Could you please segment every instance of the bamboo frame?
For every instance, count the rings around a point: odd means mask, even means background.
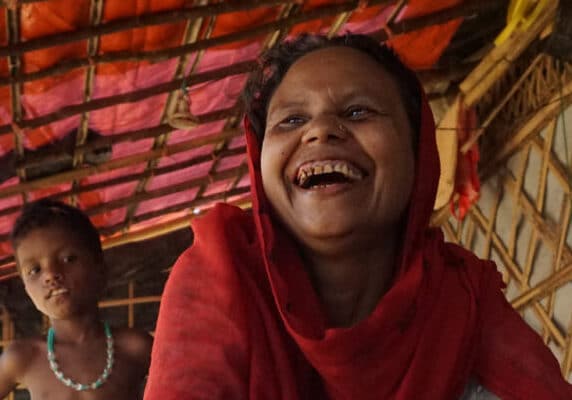
[[[154,56],[144,57],[145,60],[155,61],[179,56],[210,47],[250,38],[276,30],[288,28],[297,24],[356,9],[359,5],[359,0],[323,7],[254,28],[250,30],[232,34],[232,41],[227,36],[198,41],[193,44],[178,47],[175,51],[169,49],[158,52],[152,52]],[[83,104],[65,107],[55,112],[31,119],[25,120],[18,124],[20,129],[31,129],[79,114],[83,112],[91,111],[122,103],[139,101],[152,96],[175,90],[181,86],[182,79],[122,94],[94,100]],[[421,17],[407,19],[396,24],[391,28],[394,35],[403,34],[474,13],[478,10],[485,10],[493,7],[494,1],[489,0],[477,6],[471,3],[458,6]],[[189,79],[189,86],[211,80],[221,79],[226,76],[248,72],[255,65],[245,62],[228,67],[206,72],[198,80]],[[85,62],[77,64],[74,68],[86,66],[95,63],[112,62],[120,60],[105,59],[106,55],[102,55],[100,59],[93,58]],[[12,132],[13,126],[8,124],[0,127],[0,135]],[[129,58],[122,58],[121,60],[143,60],[140,56],[133,57],[133,53],[128,53]],[[369,1],[370,6],[380,4],[389,3],[388,0]],[[55,75],[51,73],[42,77]],[[0,78],[0,83],[4,82]]]
[[[177,90],[183,82],[184,78],[175,80],[121,94],[91,100],[82,104],[70,105],[53,112],[34,118],[21,121],[17,128],[22,129],[30,129],[35,128],[77,115],[85,112],[97,110],[124,103],[133,103],[154,96]],[[257,64],[254,60],[240,62],[232,65],[207,71],[190,77],[187,81],[189,86],[210,81],[217,80],[233,75],[243,74],[248,72]],[[0,134],[13,132],[13,126],[10,124],[0,126]]]
[[[183,39],[183,45],[195,42],[199,39],[200,30],[203,25],[204,18],[198,18],[193,21],[188,20]],[[170,92],[164,106],[161,118],[161,123],[166,123],[170,114],[174,111],[179,96],[177,91]],[[134,193],[136,194],[144,192],[152,174],[153,170],[157,167],[158,159],[152,159],[147,162],[146,169],[148,176],[141,178]],[[185,78],[185,71],[190,55],[184,55],[179,58],[173,79]],[[138,203],[132,203],[127,208],[124,225],[125,229],[129,229],[134,215],[138,207]],[[166,148],[170,131],[155,137],[153,148]],[[191,68],[189,72],[189,76],[193,74],[204,54],[203,49],[194,55],[194,59]],[[205,38],[209,38],[214,27],[215,17],[211,17],[204,35]],[[188,88],[183,88],[180,90],[185,90]]]
[[[112,146],[119,143],[132,142],[149,138],[153,138],[171,131],[173,128],[168,124],[164,123],[153,127],[140,129],[140,130],[129,131],[110,136],[104,136],[89,142],[75,147],[73,155],[81,155],[88,151],[107,146]],[[27,153],[26,159],[16,163],[16,167],[28,168],[41,165],[43,163],[57,161],[69,157],[69,153],[63,153],[57,149],[53,151],[43,151],[41,154]],[[197,119],[202,123],[208,123],[217,121],[225,118],[238,112],[235,106],[224,109],[216,110],[208,113],[196,115]]]
[[[158,149],[145,152],[112,160],[106,163],[73,170],[53,175],[32,181],[24,182],[18,185],[7,187],[0,189],[0,198],[4,198],[29,191],[71,181],[74,179],[79,179],[99,173],[121,168],[150,160],[193,149],[209,144],[215,143],[225,137],[233,137],[241,134],[240,130],[232,130],[208,136],[189,140],[165,147],[164,149]]]
[[[335,15],[357,8],[360,3],[356,1],[349,2],[319,7],[296,16],[264,24],[245,30],[198,41],[191,44],[165,49],[138,53],[122,51],[97,55],[91,58],[68,60],[40,71],[20,75],[10,78],[0,78],[0,86],[9,84],[14,81],[19,82],[25,82],[48,77],[63,73],[92,64],[109,63],[127,61],[144,61],[155,62],[171,58],[179,57],[186,54],[214,47],[248,39],[252,39],[258,36],[306,22]],[[369,5],[390,4],[393,0],[372,0]],[[285,2],[278,1],[277,5]]]
[[[186,80],[190,86],[248,72],[256,64],[253,60],[197,74],[193,69],[185,76],[185,61],[191,53],[199,59],[202,52],[210,47],[265,35],[263,47],[271,46],[281,39],[297,24],[325,17],[335,17],[327,34],[332,35],[341,29],[362,2],[349,1],[302,12],[302,4],[296,1],[273,1],[264,3],[254,0],[208,4],[190,9],[158,13],[99,24],[97,11],[103,0],[92,0],[91,26],[77,31],[20,43],[15,36],[0,51],[14,61],[26,52],[87,39],[88,51],[85,58],[65,61],[36,73],[25,73],[16,66],[9,76],[0,78],[0,85],[11,85],[14,104],[20,104],[20,92],[16,90],[23,83],[81,68],[86,70],[83,102],[38,117],[23,120],[17,109],[12,118],[17,124],[0,126],[0,134],[11,135],[18,141],[20,130],[32,129],[73,116],[80,116],[80,130],[73,154],[73,169],[33,181],[25,181],[25,169],[70,155],[55,151],[37,155],[21,153],[17,163],[21,185],[0,189],[0,198],[25,195],[27,191],[72,182],[71,189],[51,196],[55,198],[70,197],[128,182],[137,182],[137,190],[128,198],[117,199],[85,210],[90,215],[127,207],[126,217],[115,225],[100,227],[103,235],[112,235],[104,241],[104,249],[157,236],[188,226],[195,208],[207,209],[217,200],[237,199],[232,202],[245,208],[251,205],[247,187],[236,187],[247,171],[244,162],[235,168],[217,171],[221,159],[246,153],[244,147],[229,149],[227,142],[241,133],[236,127],[241,110],[238,105],[197,117],[201,123],[227,120],[222,132],[172,145],[167,144],[172,129],[165,122],[181,84]],[[538,196],[532,200],[523,191],[524,174],[512,178],[507,172],[499,180],[502,189],[495,193],[491,210],[485,214],[478,206],[471,210],[464,223],[445,222],[443,228],[449,237],[470,247],[476,244],[477,234],[484,233],[484,252],[487,257],[495,252],[506,267],[503,278],[518,286],[518,294],[511,303],[520,311],[530,309],[543,325],[545,341],[553,341],[564,353],[562,372],[570,374],[572,367],[572,325],[566,330],[554,322],[554,309],[559,287],[572,280],[572,252],[566,242],[565,224],[570,222],[571,204],[563,203],[560,222],[556,223],[545,218],[544,211],[548,174],[553,174],[569,197],[572,171],[556,158],[552,151],[554,131],[543,140],[537,133],[548,122],[553,123],[561,100],[572,101],[570,81],[565,86],[563,99],[551,92],[552,97],[545,102],[533,88],[539,85],[538,70],[548,56],[536,56],[534,64],[515,78],[515,70],[524,54],[535,53],[531,45],[552,18],[550,8],[529,32],[520,34],[488,55],[463,84],[465,103],[479,105],[483,123],[472,140],[489,139],[501,128],[501,116],[527,101],[528,113],[534,104],[537,113],[523,124],[515,124],[514,135],[498,146],[486,165],[497,170],[511,153],[527,152],[520,170],[524,173],[529,151],[540,151],[542,159]],[[127,93],[98,99],[91,99],[93,79],[99,64],[127,61],[158,61],[179,57],[172,81]],[[161,94],[169,94],[159,125],[135,131],[125,132],[84,144],[89,112],[127,102],[135,102]],[[150,52],[97,54],[97,43],[103,35],[140,27],[187,21],[189,26],[197,19],[194,31],[176,47]],[[198,35],[199,18],[206,18],[210,24],[229,7],[251,9],[262,7],[280,7],[277,20],[259,26],[212,38],[207,30]],[[397,35],[479,12],[505,6],[509,1],[468,2],[428,15],[399,22],[388,17],[387,28],[374,33],[378,39],[386,38],[388,32]],[[80,167],[84,153],[104,145],[113,145],[147,138],[154,138],[153,148],[146,151],[90,167]],[[206,162],[213,160],[209,175],[148,191],[150,178]],[[134,305],[160,301],[160,296],[136,297],[136,284],[129,281],[127,298],[102,301],[101,307],[127,307],[127,325],[134,326],[136,311]],[[155,211],[137,213],[141,202],[194,188],[198,189],[197,196]],[[554,274],[540,282],[532,283],[540,241],[554,254]],[[508,244],[494,229],[503,196],[515,197]],[[79,185],[78,181],[86,176],[142,163],[146,163],[143,171],[87,185]],[[173,165],[158,168],[158,160],[162,157],[196,148],[209,145],[208,153]],[[522,266],[515,260],[521,219],[532,225],[531,239]],[[442,79],[444,73],[461,77],[467,73],[464,66],[455,71],[434,71],[426,74],[426,79]],[[205,196],[210,183],[229,181],[225,191]],[[138,230],[137,224],[159,217],[166,217],[161,224]],[[395,3],[400,7],[405,1],[369,1],[368,6]],[[19,206],[0,210],[0,217],[18,212]],[[7,267],[0,272],[0,280],[13,271]],[[20,4],[38,0],[18,1],[11,13],[18,12]],[[507,91],[498,90],[499,84],[509,85]],[[555,67],[548,72],[553,74],[563,72]],[[548,298],[547,307],[538,303]],[[11,261],[3,259],[0,265]]]
[[[466,220],[457,226],[451,221],[446,221],[443,226],[446,235],[449,239],[473,249],[470,231],[475,223],[484,234],[484,248],[480,256],[489,258],[493,250],[499,257],[504,280],[510,284],[515,282],[518,292],[510,301],[513,307],[523,314],[527,310],[531,310],[542,326],[542,336],[546,344],[550,343],[562,352],[563,357],[561,365],[563,375],[569,379],[572,372],[572,326],[564,327],[556,322],[555,306],[558,296],[562,296],[558,289],[572,282],[572,250],[566,241],[566,237],[572,218],[572,170],[558,159],[553,149],[557,126],[556,121],[560,117],[556,111],[546,115],[545,108],[541,108],[538,115],[534,116],[514,135],[522,140],[519,144],[516,139],[508,141],[513,150],[509,153],[503,148],[491,158],[497,160],[497,165],[503,165],[508,154],[520,154],[513,173],[502,166],[496,179],[501,189],[496,191],[492,199],[492,210],[485,215],[478,204],[470,210]],[[549,173],[553,176],[552,184],[558,185],[562,191],[563,197],[557,222],[546,217],[546,207]],[[507,237],[501,238],[496,231],[496,226],[500,200],[506,195],[510,196],[513,211]],[[532,198],[525,192],[524,183],[525,174],[529,166],[529,158],[533,150],[539,158],[537,185],[536,195]],[[541,264],[538,264],[538,246],[540,242],[552,255],[550,271],[542,270],[549,275],[531,285],[530,279]],[[530,236],[525,243],[521,227],[522,221],[526,221],[530,228]],[[519,264],[516,257],[517,240],[524,251],[523,262]],[[464,237],[459,234],[463,231],[469,232]],[[541,130],[545,130],[544,139],[540,135]],[[485,171],[489,171],[489,165],[485,164]],[[485,130],[485,135],[494,134]],[[572,108],[568,107],[567,112],[572,112]],[[559,318],[565,317],[560,311]],[[490,178],[486,184],[491,184]]]
[[[7,46],[0,46],[0,57],[20,55],[27,52],[33,51],[84,40],[97,36],[102,36],[118,32],[157,25],[170,24],[190,19],[195,19],[227,13],[246,11],[262,7],[270,7],[282,4],[285,0],[266,0],[262,3],[258,0],[244,0],[233,2],[220,2],[204,5],[195,6],[191,8],[164,11],[155,13],[118,19],[95,26],[91,26],[71,32],[67,32],[44,36],[24,42],[8,44]]]

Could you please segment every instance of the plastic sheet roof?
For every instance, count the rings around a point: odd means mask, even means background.
[[[248,73],[260,52],[279,41],[301,32],[343,33],[347,31],[372,34],[380,40],[387,40],[410,66],[418,70],[431,68],[442,54],[462,21],[459,17],[471,15],[495,3],[453,0],[367,1],[227,1],[133,0],[129,1],[91,0],[11,0],[0,8],[0,196],[0,279],[14,275],[8,235],[14,220],[25,202],[48,196],[65,200],[87,211],[107,242],[145,231],[160,235],[162,227],[202,212],[218,200],[247,206],[249,185],[245,160],[245,143],[240,130],[240,108],[238,97]],[[188,87],[192,114],[198,118],[199,125],[191,129],[173,129],[167,122],[177,103],[183,86]]]

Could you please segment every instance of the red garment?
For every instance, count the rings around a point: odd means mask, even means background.
[[[428,104],[424,103],[415,186],[408,212],[406,234],[394,283],[370,316],[352,328],[328,328],[318,300],[291,239],[274,221],[261,187],[259,145],[246,124],[254,202],[252,214],[227,205],[218,206],[206,216],[194,221],[195,242],[176,263],[166,287],[161,305],[145,400],[228,399],[278,400],[318,399],[393,399],[406,400],[429,399],[458,399],[471,376],[475,376],[484,386],[505,400],[572,400],[572,388],[561,376],[558,364],[536,333],[529,328],[507,302],[501,291],[502,282],[492,262],[482,261],[460,247],[444,243],[440,231],[427,228],[439,176],[434,124]]]

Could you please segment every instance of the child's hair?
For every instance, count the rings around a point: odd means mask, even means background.
[[[98,263],[103,261],[103,253],[99,233],[90,220],[81,210],[61,202],[48,199],[41,199],[24,206],[21,214],[17,219],[13,227],[11,234],[11,238],[12,246],[15,250],[22,239],[35,229],[51,226],[58,226],[68,230],[73,233],[92,254]]]
[[[246,115],[257,137],[262,141],[264,134],[268,104],[274,92],[292,65],[301,57],[313,51],[330,47],[349,47],[364,52],[381,64],[386,71],[394,78],[398,86],[413,134],[414,148],[420,125],[421,95],[420,83],[414,73],[403,64],[390,48],[365,35],[351,34],[330,38],[320,35],[304,34],[292,40],[284,42],[270,49],[260,58],[258,68],[251,73],[242,96]]]

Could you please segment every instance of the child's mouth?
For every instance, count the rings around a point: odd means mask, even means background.
[[[57,289],[51,290],[48,295],[48,299],[49,298],[60,296],[68,293],[69,292],[67,289],[63,288],[59,288]]]
[[[347,161],[341,160],[325,160],[306,163],[299,167],[295,180],[295,182],[301,189],[313,189],[338,184],[346,184],[362,180],[365,175],[358,167]]]

